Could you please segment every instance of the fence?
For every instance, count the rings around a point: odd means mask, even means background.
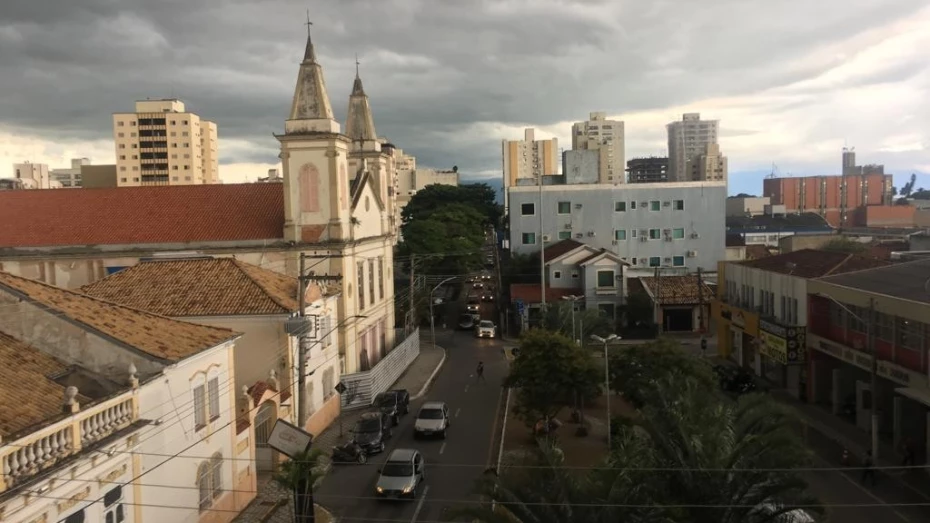
[[[417,328],[401,343],[371,369],[367,371],[345,375],[341,378],[347,389],[342,395],[342,409],[347,410],[368,407],[376,395],[387,390],[403,373],[419,354],[420,350],[420,332]]]

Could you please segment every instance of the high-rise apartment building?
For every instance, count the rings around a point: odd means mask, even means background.
[[[688,161],[697,156],[706,152],[707,145],[717,144],[719,120],[700,120],[700,113],[684,113],[682,120],[667,124],[669,163],[668,177],[669,181],[691,181],[688,171]]]
[[[686,165],[686,175],[689,181],[718,181],[727,182],[728,178],[728,164],[727,157],[722,154],[718,144],[715,143],[711,144],[707,144],[704,151],[689,159]]]
[[[625,174],[625,137],[624,122],[617,120],[607,120],[605,112],[590,112],[588,121],[575,123],[572,128],[572,150],[596,150],[600,151],[599,183],[624,183],[626,179]]]
[[[535,140],[535,129],[529,128],[525,131],[524,140],[518,141],[502,140],[502,160],[503,182],[504,187],[517,186],[517,179],[531,179],[536,180],[545,175],[558,174],[559,162],[559,153],[558,142],[556,138],[545,140]]]
[[[668,169],[669,159],[666,157],[647,157],[643,158],[635,158],[628,161],[627,166],[628,183],[662,183],[668,181]]]
[[[184,103],[176,99],[137,101],[134,113],[115,113],[113,117],[117,172],[117,183],[120,186],[219,184],[217,145],[217,128],[215,123],[201,119],[198,115],[186,111]]]

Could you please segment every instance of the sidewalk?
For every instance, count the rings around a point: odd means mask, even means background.
[[[260,477],[257,497],[234,519],[232,523],[291,523],[293,519],[293,504],[290,498],[290,493],[281,487],[269,477]],[[421,334],[420,353],[407,369],[390,388],[407,389],[413,401],[424,395],[441,368],[446,359],[446,351],[440,346],[432,346],[428,334]],[[312,447],[322,449],[327,457],[326,471],[329,467],[328,456],[331,449],[349,437],[349,431],[357,420],[366,409],[356,409],[342,412],[341,419],[343,434],[340,434],[340,419],[335,420],[328,428],[314,438]],[[331,523],[332,519],[327,511],[317,505],[317,523]]]

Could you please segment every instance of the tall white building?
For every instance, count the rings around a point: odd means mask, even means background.
[[[175,99],[136,101],[134,113],[114,113],[113,118],[118,186],[220,184],[218,171],[217,132],[216,124],[187,111],[183,102]]]
[[[517,179],[532,179],[536,180],[545,175],[558,174],[559,164],[559,150],[557,138],[546,140],[535,140],[535,129],[527,128],[524,139],[515,141],[507,140],[502,140],[502,166],[504,187],[517,186]]]
[[[667,124],[669,162],[668,181],[691,181],[688,170],[688,161],[697,156],[706,152],[707,145],[717,144],[719,120],[700,120],[700,113],[684,113],[682,120]]]
[[[63,188],[78,188],[82,187],[81,167],[86,165],[90,165],[90,160],[87,158],[75,158],[71,160],[71,168],[51,169],[50,174],[51,179],[60,183]]]
[[[598,150],[600,154],[599,163],[599,183],[625,183],[625,131],[624,122],[619,120],[607,120],[605,112],[590,112],[588,121],[575,123],[572,128],[572,150]]]
[[[13,173],[15,179],[20,180],[24,189],[42,189],[57,188],[61,186],[51,179],[48,164],[24,162],[22,163],[13,164]]]
[[[728,162],[727,157],[722,154],[718,144],[714,143],[712,144],[707,144],[704,151],[688,160],[686,167],[686,174],[688,177],[688,181],[718,181],[727,182],[728,178]]]

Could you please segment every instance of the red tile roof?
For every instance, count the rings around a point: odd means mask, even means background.
[[[550,261],[552,260],[585,245],[572,239],[565,239],[544,249],[544,261]]]
[[[766,271],[795,276],[802,278],[818,278],[830,275],[887,266],[890,262],[868,257],[836,251],[805,249],[800,250],[750,261],[741,262],[742,265]]]
[[[527,304],[541,303],[541,295],[540,284],[511,284],[510,289],[510,295],[511,301],[521,300]],[[584,295],[583,289],[571,288],[567,289],[546,287],[546,298],[547,302],[552,302],[560,300],[565,296],[576,295]]]
[[[700,303],[708,303],[713,299],[714,293],[712,289],[702,281],[699,293],[697,276],[661,276],[657,279],[653,277],[642,277],[638,279],[644,290],[654,297],[658,288],[659,298],[660,305],[696,305]]]
[[[141,244],[282,239],[284,222],[283,188],[281,184],[257,184],[204,185],[5,191],[0,192],[0,247],[30,247]]]

